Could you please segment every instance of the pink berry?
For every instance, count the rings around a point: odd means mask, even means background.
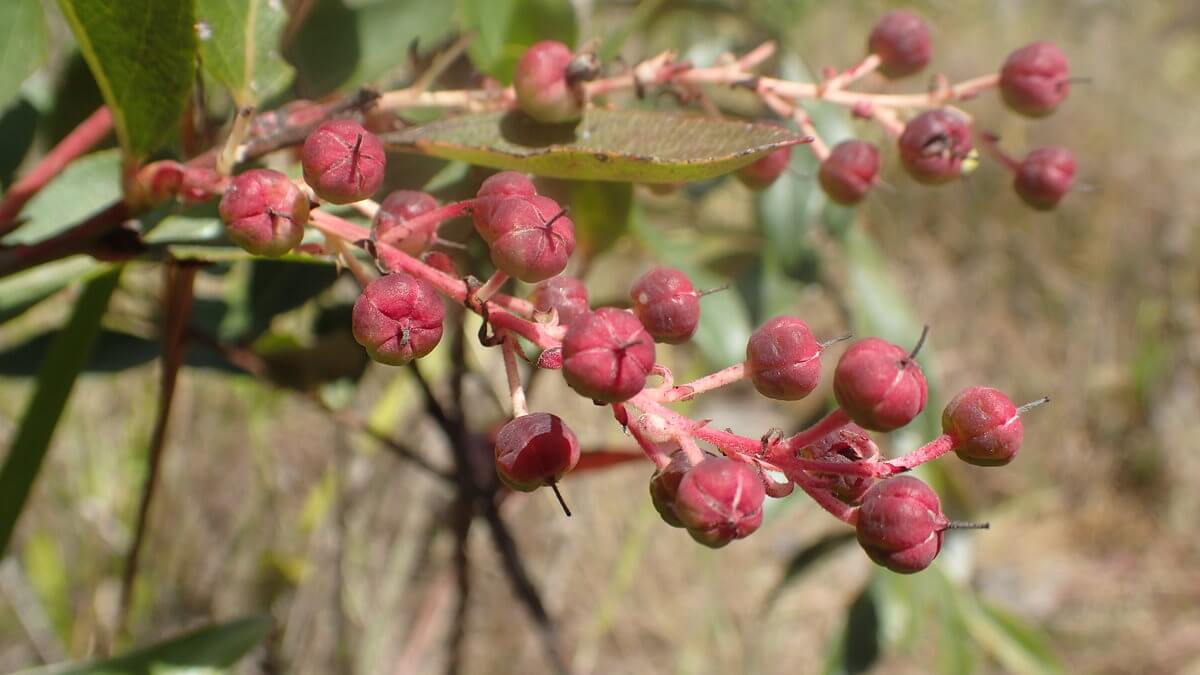
[[[932,185],[941,184],[960,178],[964,173],[963,162],[971,153],[973,148],[968,123],[961,115],[948,110],[931,110],[920,114],[907,123],[898,141],[901,162],[907,172],[920,183]]]
[[[919,479],[909,476],[900,476],[877,482],[863,497],[856,524],[857,541],[874,562],[895,572],[905,574],[915,573],[928,567],[940,551],[944,531],[951,525],[942,513],[939,499],[935,492]]]
[[[747,465],[723,457],[708,458],[687,472],[679,483],[674,502],[676,515],[696,541],[713,548],[719,548],[736,539],[744,538],[758,529],[762,522],[765,491],[759,475]]]
[[[491,176],[484,180],[477,192],[476,197],[480,199],[495,197],[509,197],[513,196],[526,197],[531,197],[537,194],[535,186],[525,174],[514,171],[502,171]]]
[[[341,119],[323,123],[308,135],[302,150],[303,177],[321,199],[336,204],[345,204],[368,198],[379,189],[383,181],[386,157],[382,143],[378,137],[353,120]]]
[[[283,173],[267,169],[250,169],[234,177],[219,203],[219,212],[229,238],[237,245],[255,255],[278,256],[285,254],[300,244],[309,215],[309,202],[301,190]]]
[[[686,342],[697,330],[700,314],[699,295],[684,272],[672,268],[656,267],[645,273],[634,282],[630,294],[633,304],[633,311],[656,342],[675,344]]]
[[[365,348],[373,360],[389,365],[404,365],[431,352],[439,342],[443,332],[444,307],[440,298],[429,283],[402,273],[392,273],[375,280],[366,286],[355,303],[352,316],[353,333],[357,342]]]
[[[910,11],[896,10],[884,14],[873,27],[868,39],[868,52],[877,55],[880,60],[879,72],[886,77],[894,79],[914,74],[926,67],[932,57],[932,46],[929,28],[924,20]]]
[[[1067,97],[1070,87],[1069,64],[1065,54],[1050,42],[1034,42],[1015,51],[1007,58],[1000,71],[999,87],[1003,100],[1014,111],[1030,117],[1043,117],[1052,113]]]
[[[559,275],[538,283],[533,290],[531,299],[537,312],[545,312],[556,311],[560,325],[567,325],[590,311],[587,287],[579,279],[569,276]]]
[[[672,527],[682,528],[684,525],[676,512],[675,501],[680,485],[685,475],[692,469],[693,465],[685,452],[678,450],[672,454],[668,464],[654,473],[651,479],[649,487],[652,503],[664,521]]]
[[[736,176],[745,186],[753,190],[764,190],[776,181],[788,168],[790,162],[792,147],[788,146],[770,152],[738,170]]]
[[[397,190],[392,192],[380,203],[380,207],[373,219],[372,224],[374,238],[379,239],[392,232],[389,242],[409,255],[418,255],[432,246],[436,236],[438,223],[430,222],[413,229],[405,224],[409,221],[438,207],[436,199],[428,193],[408,190]]]
[[[573,59],[573,53],[565,44],[555,41],[542,41],[529,46],[516,65],[513,84],[519,106],[528,115],[539,122],[552,123],[573,122],[582,116],[582,101],[567,73]]]
[[[564,270],[575,245],[574,224],[554,200],[540,196],[528,197],[510,197],[499,199],[490,211],[490,218],[482,225],[476,220],[477,231],[489,245],[493,263],[508,275],[529,283],[535,283],[557,275]]]
[[[759,393],[769,398],[789,401],[802,399],[812,392],[819,382],[822,368],[820,358],[822,347],[816,340],[805,322],[795,317],[781,316],[770,320],[757,329],[751,336],[747,344],[746,373]]]
[[[1017,168],[1014,180],[1014,189],[1026,204],[1038,210],[1052,210],[1071,189],[1076,169],[1076,164],[1072,153],[1064,148],[1053,146],[1034,149],[1024,159]]]
[[[955,451],[961,460],[980,466],[1000,466],[1010,463],[1017,454],[1023,438],[1023,427],[1017,407],[999,390],[988,387],[969,387],[961,392],[948,403],[942,415],[942,431],[953,439]]]
[[[921,412],[927,402],[927,384],[920,367],[912,356],[902,348],[878,338],[867,338],[852,345],[842,356],[835,369],[833,386],[837,402],[852,421],[869,430],[887,432],[907,425]]]
[[[802,449],[801,454],[809,459],[836,463],[877,462],[880,458],[880,450],[861,426],[851,423],[827,435],[815,443]],[[829,480],[831,493],[840,500],[851,505],[860,504],[864,493],[879,480],[873,477],[838,474],[813,474]]]
[[[655,362],[655,344],[633,312],[609,307],[603,307],[582,317],[569,325],[563,341],[563,369],[564,377],[569,386],[581,395],[605,403],[615,403],[627,400],[641,391]]]
[[[566,473],[573,469],[580,459],[580,448],[577,438],[570,428],[557,416],[542,412],[536,412],[513,419],[500,429],[495,440],[495,463],[498,474],[505,484],[516,491],[529,492],[542,486],[556,483]]]
[[[868,192],[877,181],[880,168],[880,158],[879,151],[873,144],[863,141],[852,139],[837,144],[819,167],[818,178],[822,189],[831,200],[842,205],[852,205],[861,202]]]

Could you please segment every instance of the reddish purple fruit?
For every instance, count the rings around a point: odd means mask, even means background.
[[[816,340],[805,322],[795,317],[784,316],[772,319],[761,326],[752,334],[747,344],[746,373],[759,393],[769,398],[780,400],[800,400],[812,392],[819,382],[822,368],[820,358],[822,347]]]
[[[526,175],[515,171],[504,171],[495,174],[484,180],[477,192],[476,197],[480,199],[498,197],[531,197],[537,194],[535,186]]]
[[[590,311],[587,287],[577,278],[561,275],[540,282],[533,290],[531,298],[536,310],[540,312],[556,311],[560,325],[567,325]]]
[[[679,484],[674,501],[675,514],[696,541],[713,548],[719,548],[736,539],[744,538],[758,529],[762,522],[765,491],[760,476],[748,465],[722,457],[706,459],[686,473]]]
[[[927,402],[927,384],[921,368],[913,356],[902,348],[878,338],[868,338],[855,343],[843,354],[836,367],[834,375],[834,394],[839,405],[852,421],[869,430],[887,432],[907,425],[921,412]]]
[[[770,152],[738,170],[736,176],[745,186],[752,190],[764,190],[776,181],[789,167],[792,149],[790,145]]]
[[[861,426],[851,423],[827,435],[815,443],[802,449],[801,454],[808,459],[838,463],[875,462],[880,460],[880,450]],[[829,481],[829,489],[836,498],[850,505],[856,505],[860,503],[866,491],[879,480],[874,477],[816,473]]]
[[[576,436],[560,418],[552,414],[541,412],[536,412],[513,419],[500,429],[495,440],[495,463],[498,475],[506,485],[516,491],[529,492],[542,486],[556,483],[566,473],[573,469],[580,459],[580,447]]]
[[[375,280],[365,287],[354,305],[352,317],[353,333],[357,342],[365,348],[373,360],[389,365],[404,365],[431,352],[439,342],[443,331],[444,308],[442,301],[433,288],[426,282],[403,273],[392,273]]]
[[[874,562],[895,572],[905,574],[915,573],[928,567],[940,551],[944,531],[951,525],[942,513],[939,499],[935,492],[919,479],[909,476],[900,476],[881,481],[873,486],[863,497],[856,524],[857,539],[860,545]]]
[[[548,123],[559,123],[577,121],[582,115],[582,100],[567,72],[574,58],[572,52],[565,44],[555,41],[543,41],[530,45],[516,65],[513,84],[518,104],[525,113],[537,121]]]
[[[434,210],[438,207],[436,199],[428,193],[408,190],[397,190],[390,193],[382,202],[372,221],[373,234],[377,240],[390,233],[390,243],[410,255],[418,255],[432,246],[436,237],[438,222],[429,222],[414,228],[406,224],[416,217]]]
[[[969,463],[981,466],[1000,466],[1010,463],[1017,454],[1023,438],[1023,426],[1017,408],[1006,395],[996,389],[988,387],[969,387],[961,392],[947,404],[942,416],[942,431],[953,439],[955,451],[959,458]]]
[[[252,169],[235,176],[219,203],[219,212],[230,240],[252,254],[275,257],[285,254],[300,244],[309,215],[309,202],[301,190],[283,173],[267,169]]]
[[[569,386],[581,395],[605,403],[615,403],[627,400],[641,391],[655,362],[655,343],[635,315],[629,311],[608,307],[604,307],[585,315],[569,325],[563,341],[563,369],[564,377]]]
[[[307,136],[301,152],[304,178],[322,200],[337,204],[345,204],[368,198],[376,192],[382,184],[386,160],[383,145],[378,137],[353,120],[340,119],[323,123]]]
[[[1073,154],[1063,147],[1049,146],[1032,150],[1017,167],[1014,182],[1014,189],[1024,202],[1035,209],[1044,210],[1052,210],[1072,188],[1076,167]]]
[[[649,489],[653,505],[665,522],[673,527],[681,528],[685,526],[676,512],[675,501],[680,485],[685,475],[691,470],[693,466],[687,454],[680,450],[672,454],[669,463],[654,473],[649,484]]]
[[[510,197],[497,199],[484,222],[476,221],[476,229],[489,246],[493,263],[508,275],[529,283],[535,283],[559,274],[564,270],[575,245],[574,224],[554,200],[539,196],[529,197]]]
[[[868,39],[868,52],[877,55],[880,60],[879,72],[889,79],[899,78],[914,74],[926,67],[932,57],[932,46],[929,28],[924,20],[910,11],[896,10],[884,14],[873,27]]]
[[[852,205],[861,202],[877,180],[880,169],[880,157],[878,149],[872,144],[861,140],[851,139],[837,144],[819,167],[818,178],[823,190],[832,201],[844,205]]]
[[[1043,117],[1052,113],[1067,97],[1070,87],[1069,64],[1065,54],[1050,42],[1034,42],[1011,53],[1001,68],[999,86],[1003,101],[1014,111],[1030,117]]]
[[[697,330],[700,315],[699,294],[685,274],[676,269],[657,266],[639,277],[633,285],[630,294],[633,304],[633,311],[656,342],[675,344],[686,342]]]
[[[964,160],[971,156],[973,149],[969,125],[961,115],[948,110],[931,110],[920,114],[907,123],[898,141],[901,162],[906,171],[918,182],[931,185],[941,184],[960,178],[964,173]]]

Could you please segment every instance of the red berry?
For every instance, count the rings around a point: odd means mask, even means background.
[[[653,505],[665,522],[673,527],[682,528],[684,526],[676,511],[675,502],[680,483],[693,466],[687,454],[680,450],[672,454],[668,464],[654,473],[649,484],[649,489]]]
[[[897,573],[910,574],[925,569],[937,555],[942,545],[944,531],[950,524],[941,511],[940,500],[934,491],[921,481],[911,476],[900,476],[881,481],[868,490],[858,511],[856,531],[859,544],[874,562]]]
[[[748,465],[722,457],[706,459],[687,472],[679,483],[674,502],[676,515],[696,541],[713,548],[720,548],[735,539],[744,538],[758,529],[762,522],[765,491],[759,475]]]
[[[1050,146],[1035,149],[1029,153],[1017,168],[1014,180],[1014,188],[1019,196],[1031,207],[1041,210],[1052,210],[1072,187],[1076,166],[1072,152],[1062,147]]]
[[[352,316],[353,333],[357,342],[365,348],[373,360],[389,365],[404,365],[431,352],[440,340],[443,331],[444,307],[440,298],[429,283],[402,273],[392,273],[375,280],[366,286],[355,303]]]
[[[229,238],[237,245],[255,255],[278,256],[285,254],[300,244],[309,215],[309,203],[303,192],[283,173],[267,169],[252,169],[235,176],[219,203],[219,212]]]
[[[645,273],[634,282],[630,294],[633,304],[633,310],[647,331],[658,343],[678,344],[687,341],[695,332],[698,326],[700,312],[699,295],[684,272],[672,268],[656,267]]]
[[[556,311],[560,325],[567,325],[590,311],[588,293],[585,285],[579,279],[569,276],[559,275],[538,283],[533,290],[531,298],[537,311],[544,312]]]
[[[498,199],[490,210],[489,219],[482,224],[476,219],[476,230],[489,245],[493,263],[508,275],[529,283],[535,283],[559,274],[564,270],[575,245],[574,224],[554,200],[540,196],[528,197],[511,197]]]
[[[880,450],[861,426],[851,423],[827,435],[815,443],[802,449],[801,454],[809,459],[837,463],[875,462],[880,460]],[[879,480],[874,477],[816,473],[830,482],[829,489],[834,496],[847,504],[854,505],[860,503],[865,492]]]
[[[303,177],[321,199],[336,204],[345,204],[368,198],[378,190],[383,182],[386,156],[380,139],[353,120],[341,119],[323,123],[306,137],[302,152]]]
[[[655,362],[655,346],[653,340],[632,312],[609,307],[603,307],[582,317],[569,325],[563,341],[563,373],[568,385],[582,396],[606,403],[615,403],[627,400],[641,391]]]
[[[1068,95],[1070,87],[1069,64],[1065,55],[1053,44],[1046,42],[1035,42],[1016,50],[1007,58],[1000,71],[999,87],[1003,100],[1014,111],[1030,117],[1043,117],[1052,113]]]
[[[751,336],[747,344],[746,372],[758,392],[764,396],[778,400],[800,400],[812,392],[819,382],[822,368],[820,358],[822,347],[816,340],[805,322],[795,317],[781,316],[770,320],[757,329]]]
[[[831,200],[842,205],[851,205],[860,203],[877,180],[880,168],[880,158],[879,151],[873,144],[863,141],[852,139],[837,144],[819,167],[818,178],[822,189]]]
[[[377,240],[392,232],[391,243],[409,255],[417,255],[431,247],[436,237],[438,223],[430,222],[416,229],[406,226],[407,222],[438,207],[436,199],[428,193],[408,190],[397,190],[390,193],[382,202],[372,221],[373,234]]]
[[[775,182],[788,168],[790,162],[792,147],[788,146],[770,152],[738,170],[737,177],[745,186],[753,190],[761,190],[765,189]]]
[[[513,419],[500,429],[495,439],[495,462],[498,475],[513,490],[527,492],[556,482],[576,465],[580,458],[580,448],[576,436],[560,418],[552,414],[541,412],[536,412]]]
[[[834,375],[834,391],[838,404],[855,423],[869,430],[887,432],[907,425],[921,412],[927,402],[927,384],[920,367],[912,356],[902,348],[878,338],[868,338],[855,343],[843,354],[836,367]]]
[[[929,63],[932,53],[932,47],[929,29],[925,21],[913,13],[901,9],[885,13],[874,26],[868,38],[868,52],[877,55],[880,60],[879,72],[889,78],[899,78],[917,73]]]
[[[933,185],[944,183],[960,178],[963,174],[963,161],[971,155],[973,147],[968,122],[960,115],[948,110],[931,110],[920,114],[907,123],[898,141],[901,162],[907,172],[918,182]]]
[[[502,171],[491,176],[484,180],[477,191],[476,197],[480,199],[495,197],[509,197],[514,196],[531,197],[537,194],[535,186],[526,175],[515,171]]]
[[[1023,438],[1023,427],[1017,407],[999,390],[988,387],[970,387],[961,392],[947,404],[942,416],[942,431],[953,439],[955,451],[961,460],[980,466],[998,466],[1007,464],[1015,458]]]
[[[549,123],[560,123],[578,120],[582,113],[582,100],[568,79],[568,69],[573,59],[573,53],[565,44],[555,41],[543,41],[530,45],[516,65],[513,84],[519,106],[528,115],[537,121]]]

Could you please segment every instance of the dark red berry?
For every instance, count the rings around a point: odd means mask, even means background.
[[[514,196],[531,197],[537,194],[535,186],[526,175],[515,171],[504,171],[495,174],[484,180],[477,192],[476,197],[480,199],[496,197],[509,197]]]
[[[302,152],[303,173],[305,180],[322,200],[337,204],[345,204],[368,198],[378,190],[383,181],[386,157],[382,143],[378,137],[353,120],[340,119],[323,123],[306,137]]]
[[[924,20],[910,11],[896,10],[884,14],[873,27],[868,39],[868,52],[877,55],[880,60],[879,72],[889,78],[899,78],[914,74],[926,67],[932,57],[932,46],[929,28]]]
[[[493,263],[508,275],[529,283],[535,283],[557,275],[564,270],[575,245],[574,224],[554,200],[540,196],[528,197],[510,197],[498,199],[490,211],[489,218],[482,224],[476,219],[476,229],[489,246]]]
[[[300,244],[309,215],[309,203],[303,192],[283,173],[267,169],[252,169],[235,176],[219,203],[219,212],[229,239],[242,248],[255,255],[278,256],[285,254]]]
[[[842,355],[835,369],[833,386],[836,399],[839,405],[852,421],[869,430],[887,432],[907,425],[921,412],[927,402],[927,383],[916,359],[902,348],[878,338],[868,338],[855,343]]]
[[[687,454],[679,449],[671,455],[670,463],[653,473],[649,486],[652,503],[664,521],[672,527],[682,528],[684,525],[676,512],[675,501],[679,486],[684,477],[693,467]]]
[[[630,294],[633,304],[633,310],[647,331],[657,342],[675,344],[686,342],[697,330],[700,315],[699,294],[685,274],[677,269],[662,267],[656,267],[645,273],[634,282]]]
[[[851,423],[827,435],[815,443],[802,449],[800,453],[808,459],[838,463],[877,462],[880,458],[880,450],[861,426]],[[855,505],[860,503],[865,492],[879,480],[874,477],[816,473],[829,481],[829,489],[836,498],[850,505]]]
[[[1069,63],[1065,55],[1054,44],[1046,42],[1034,42],[1015,51],[1007,58],[1000,71],[999,87],[1003,100],[1014,111],[1030,117],[1043,117],[1052,113],[1067,97],[1070,87]]]
[[[816,340],[805,322],[795,317],[781,316],[770,320],[757,329],[751,336],[747,344],[746,359],[746,373],[759,393],[769,398],[780,400],[800,400],[812,392],[819,382],[822,368],[820,358],[822,347]]]
[[[945,183],[960,178],[964,173],[964,160],[972,156],[973,147],[968,123],[960,114],[947,110],[931,110],[920,114],[907,123],[898,141],[901,162],[907,172],[918,182],[933,185]]]
[[[403,273],[392,273],[375,280],[366,286],[355,303],[352,316],[353,335],[375,361],[390,365],[404,365],[431,352],[439,342],[443,331],[444,307],[442,301],[433,288],[426,282]]]
[[[738,170],[736,176],[745,186],[753,190],[764,190],[776,181],[788,168],[790,162],[792,147],[788,146],[770,152]]]
[[[998,466],[1007,464],[1013,460],[1017,454],[1023,438],[1023,427],[1017,407],[999,390],[988,387],[970,387],[961,392],[946,405],[942,417],[942,431],[953,439],[955,451],[961,460],[980,466]]]
[[[680,482],[674,499],[676,515],[696,541],[713,548],[719,548],[736,539],[744,538],[758,529],[762,522],[765,492],[761,478],[750,466],[722,457],[713,457],[701,462],[686,473]]]
[[[429,222],[414,229],[407,225],[408,221],[437,208],[438,204],[433,196],[425,192],[406,190],[397,190],[390,193],[382,202],[372,221],[373,234],[377,240],[391,233],[389,240],[391,244],[411,255],[418,255],[432,246],[436,237],[438,222]]]
[[[857,539],[860,545],[874,562],[897,573],[910,574],[925,569],[934,560],[941,548],[944,530],[951,525],[942,513],[939,499],[935,492],[919,479],[909,476],[900,476],[878,482],[865,494],[858,512],[856,527]]]
[[[873,144],[863,141],[852,139],[837,144],[819,167],[818,178],[823,190],[832,201],[844,205],[852,205],[861,202],[868,192],[877,181],[880,168],[880,158],[879,151]]]
[[[582,396],[606,403],[615,403],[627,400],[641,391],[655,362],[655,344],[633,312],[605,307],[581,317],[569,325],[563,341],[563,369],[564,377],[569,386]]]
[[[495,439],[495,462],[498,475],[504,483],[514,490],[526,492],[557,482],[579,462],[580,448],[576,436],[558,416],[543,412],[536,412],[513,419],[500,429]]]
[[[567,325],[590,311],[587,287],[579,279],[569,276],[559,275],[538,283],[533,290],[531,298],[536,310],[540,312],[556,311],[560,325]]]
[[[543,41],[530,45],[516,65],[513,84],[518,104],[525,113],[536,120],[548,123],[560,123],[578,120],[582,113],[582,99],[573,87],[568,76],[568,69],[572,64],[573,54],[565,44],[555,41]]]
[[[1074,157],[1070,151],[1061,147],[1049,146],[1032,150],[1017,167],[1014,182],[1014,188],[1018,195],[1031,207],[1041,210],[1052,210],[1072,187],[1076,168]]]

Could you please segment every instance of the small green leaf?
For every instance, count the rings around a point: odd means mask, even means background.
[[[157,673],[210,672],[231,667],[267,637],[272,625],[270,617],[258,615],[200,628],[175,638],[111,659],[83,664],[62,664],[22,671],[17,675],[153,675]]]
[[[0,5],[0,110],[5,109],[17,93],[23,81],[41,65],[47,54],[48,33],[43,9],[39,0],[4,0]]]
[[[21,214],[28,221],[1,240],[3,244],[30,244],[55,236],[121,198],[120,175],[120,154],[114,150],[105,150],[86,155],[73,162],[52,182],[29,202]]]
[[[586,181],[572,181],[570,187],[570,217],[575,224],[577,244],[590,257],[607,250],[630,228],[633,199],[633,186],[629,183]]]
[[[527,47],[540,40],[556,40],[573,46],[577,38],[577,24],[573,6],[569,0],[458,0],[458,7],[461,26],[464,32],[477,32],[467,52],[477,69],[505,83],[511,82],[515,65]]]
[[[799,142],[800,136],[789,130],[772,125],[726,120],[688,114],[625,110],[613,111],[597,108],[589,110],[578,124],[541,125],[518,111],[467,114],[397,132],[384,138],[390,149],[421,153],[501,169],[511,169],[550,177],[635,182],[669,182],[702,180],[734,171],[773,150]]]
[[[267,0],[196,0],[196,12],[200,33],[199,46],[202,66],[209,75],[228,88],[239,106],[254,105],[283,91],[293,79],[294,71],[282,57],[280,39],[289,18],[282,2]]]
[[[172,133],[185,106],[193,81],[196,47],[193,2],[184,0],[57,0],[112,113],[116,134],[129,159],[136,162],[160,147]]]

